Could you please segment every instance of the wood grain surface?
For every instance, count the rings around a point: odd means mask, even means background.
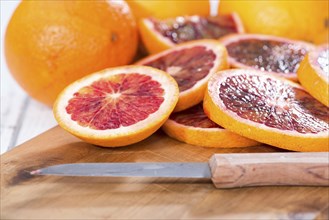
[[[83,162],[207,162],[213,153],[252,152],[276,152],[280,150],[267,146],[260,146],[248,148],[222,149],[205,148],[183,144],[168,137],[160,131],[140,143],[125,147],[112,149],[99,147],[85,143],[67,133],[59,127],[56,127],[0,156],[1,157],[1,219],[299,219],[328,219],[329,203],[329,187],[257,187],[226,189],[216,189],[208,179],[152,178],[69,177],[39,176],[32,176],[28,173],[35,169],[55,164]]]

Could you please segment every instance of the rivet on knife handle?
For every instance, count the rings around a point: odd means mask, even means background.
[[[212,156],[209,162],[211,170],[213,183],[218,188],[227,188],[251,186],[282,185],[319,186],[329,186],[329,152],[324,152],[322,153],[262,153],[220,154],[216,154]]]

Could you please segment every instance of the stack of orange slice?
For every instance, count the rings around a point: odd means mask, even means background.
[[[243,34],[244,30],[239,18],[236,14],[214,17],[198,16],[183,16],[169,19],[145,18],[140,21],[140,31],[144,44],[151,55],[130,66],[118,67],[104,70],[85,77],[68,86],[59,96],[54,106],[54,114],[60,126],[85,141],[97,145],[109,147],[125,146],[145,139],[161,127],[171,137],[186,143],[205,147],[230,148],[254,146],[262,143],[293,151],[329,151],[329,139],[328,46],[323,46],[315,50],[312,44],[267,35]],[[299,80],[305,88],[293,81]],[[227,69],[231,66],[238,69]]]

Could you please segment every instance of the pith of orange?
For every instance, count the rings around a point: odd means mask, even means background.
[[[182,0],[184,1],[178,0],[154,0],[150,1],[146,0],[130,0],[126,2],[128,3],[137,21],[143,18],[151,17],[160,18],[167,18],[179,16],[190,15],[205,15],[205,16],[210,14],[210,2],[207,0],[198,0],[188,1]]]
[[[85,141],[92,144],[108,147],[114,147],[123,146],[135,143],[146,138],[156,131],[167,119],[177,103],[178,97],[178,87],[176,82],[171,76],[164,72],[154,68],[142,66],[123,66],[121,67],[109,68],[84,77],[72,83],[61,92],[56,101],[53,109],[55,118],[60,126],[72,134]]]
[[[22,1],[14,13],[8,25],[5,37],[5,55],[8,66],[14,78],[30,96],[50,106],[52,105],[57,95],[65,86],[83,76],[108,67],[127,64],[131,61],[135,54],[137,46],[137,29],[135,21],[127,4],[122,1]]]
[[[313,0],[297,1],[292,0],[284,1],[279,0],[263,1],[259,1],[247,0],[243,1],[237,0],[220,0],[219,9],[219,13],[226,13],[237,12],[240,16],[245,26],[247,33],[267,34],[291,38],[313,42],[317,44],[328,42],[329,38],[329,1],[325,0],[311,1]]]
[[[305,57],[301,63],[299,68],[297,72],[299,81],[311,95],[325,105],[329,107],[329,64],[328,66],[329,60],[329,45],[324,45],[319,47],[315,50],[308,53]]]

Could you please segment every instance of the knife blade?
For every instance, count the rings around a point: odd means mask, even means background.
[[[51,166],[36,170],[31,172],[31,175],[47,175],[70,176],[86,176],[137,177],[166,177],[189,178],[211,178],[216,188],[229,188],[251,186],[282,185],[317,186],[329,186],[329,152],[307,153],[295,153],[244,153],[222,154],[214,154],[210,159],[208,163],[143,163],[83,163],[63,164]]]
[[[72,164],[67,164],[55,165],[31,172],[32,174],[43,175],[73,176],[101,176],[124,177],[134,177],[138,176],[143,177],[172,177],[195,178],[211,178],[210,169],[208,163],[74,163]]]

